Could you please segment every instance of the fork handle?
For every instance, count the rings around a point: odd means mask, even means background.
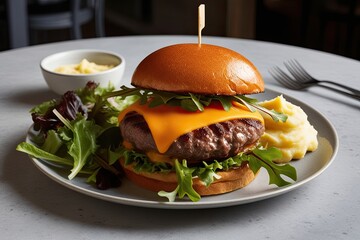
[[[341,84],[339,84],[339,83],[326,80],[322,80],[318,82],[321,83],[325,83],[330,84],[335,86],[340,87],[347,90],[352,92],[353,93],[358,96],[360,96],[360,91],[351,87]]]
[[[359,101],[360,101],[360,94],[355,94],[340,90],[340,89],[332,87],[325,85],[320,85],[322,84],[318,85],[319,86],[326,88],[330,90],[332,90],[336,92],[346,96],[349,97],[350,97]]]

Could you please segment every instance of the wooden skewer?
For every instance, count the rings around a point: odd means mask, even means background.
[[[205,26],[205,6],[204,4],[200,4],[198,8],[198,44],[201,45],[201,34],[202,30]]]

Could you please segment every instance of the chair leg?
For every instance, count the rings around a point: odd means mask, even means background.
[[[104,20],[104,0],[95,0],[94,12],[95,18],[95,26],[96,36],[99,37],[105,37]]]
[[[82,37],[80,21],[79,16],[81,0],[72,0],[71,3],[71,10],[72,14],[71,15],[72,20],[71,35],[72,39],[81,39]]]

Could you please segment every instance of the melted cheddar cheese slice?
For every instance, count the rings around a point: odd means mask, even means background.
[[[242,105],[235,102],[228,112],[224,110],[221,105],[212,104],[204,109],[204,111],[189,112],[179,107],[165,105],[161,105],[150,109],[147,105],[142,105],[137,102],[130,106],[120,113],[119,118],[118,117],[120,123],[127,113],[135,111],[136,112],[143,116],[148,125],[151,132],[159,153],[165,153],[172,143],[179,137],[184,134],[199,128],[207,126],[216,123],[236,119],[249,118],[258,120],[264,123],[263,117],[257,112],[252,112]]]

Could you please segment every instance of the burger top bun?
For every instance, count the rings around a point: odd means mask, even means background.
[[[188,92],[200,94],[223,95],[252,94],[264,91],[264,83],[260,74],[256,68],[247,58],[236,52],[226,48],[218,46],[206,44],[179,44],[168,46],[160,49],[150,54],[139,64],[134,73],[132,79],[132,85],[143,88],[182,93]]]

